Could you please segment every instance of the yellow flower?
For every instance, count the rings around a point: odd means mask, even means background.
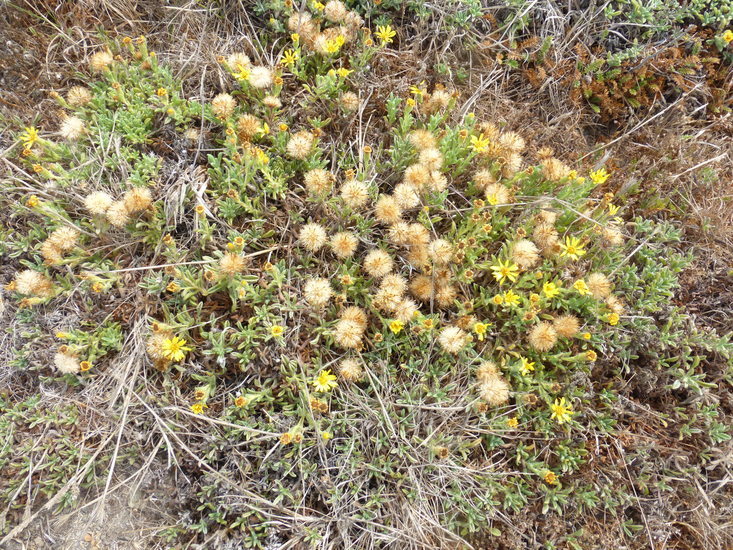
[[[519,359],[521,360],[520,367],[520,371],[523,376],[527,375],[535,370],[535,362],[531,362],[523,357]]]
[[[236,80],[243,81],[248,80],[250,75],[250,71],[244,67],[240,65],[239,67],[238,65],[238,71],[232,73],[232,74]]]
[[[591,333],[587,332],[586,332],[581,335],[583,339],[588,340],[592,339],[591,338]]]
[[[391,331],[395,334],[399,334],[402,331],[404,327],[404,323],[398,320],[394,320],[390,322],[389,327]]]
[[[390,25],[385,26],[377,26],[377,32],[374,33],[376,37],[380,39],[382,46],[393,42],[393,37],[396,36],[396,31],[393,30]]]
[[[168,94],[168,93],[167,89],[161,87],[156,90],[156,94],[160,97],[162,97]]]
[[[334,72],[340,77],[345,78],[349,76],[353,71],[342,67],[338,69]]]
[[[519,305],[520,301],[520,297],[511,290],[504,293],[503,298],[504,304],[509,305],[507,306],[513,307]]]
[[[337,377],[332,374],[330,370],[326,369],[326,370],[321,371],[319,375],[311,382],[316,391],[323,392],[327,392],[338,386],[336,381]]]
[[[162,346],[163,354],[167,359],[175,361],[180,361],[184,359],[187,351],[191,351],[192,348],[186,346],[186,341],[178,336],[177,336],[163,340]]]
[[[65,339],[69,337],[69,334],[65,332],[58,332],[55,334],[56,338],[63,339]]]
[[[333,438],[333,434],[331,432],[327,431],[323,431],[322,433],[321,431],[321,437],[326,441],[327,441]]]
[[[597,353],[593,350],[588,350],[585,355],[587,360],[593,362],[597,360]]]
[[[248,402],[247,398],[241,395],[240,395],[235,398],[234,402],[235,406],[240,407],[240,408],[246,406]]]
[[[560,290],[559,286],[552,282],[548,282],[550,281],[544,283],[542,291],[548,299],[552,299],[560,294]]]
[[[178,292],[181,288],[176,281],[172,281],[167,285],[166,290],[173,293]]]
[[[33,208],[37,206],[38,206],[39,202],[40,202],[37,196],[33,195],[32,195],[27,199],[26,204],[29,208]]]
[[[204,408],[208,406],[207,405],[203,403],[196,403],[190,406],[191,411],[195,413],[196,414],[202,414],[204,410]]]
[[[517,281],[518,267],[507,259],[504,263],[499,259],[496,264],[490,266],[494,276],[501,286],[507,279],[512,282]]]
[[[613,313],[609,314],[607,319],[609,324],[613,326],[617,325],[620,319],[620,317],[617,313],[613,312]]]
[[[471,144],[470,145],[471,150],[477,153],[480,153],[484,151],[489,147],[490,141],[489,139],[485,137],[483,133],[480,133],[479,136],[472,135],[470,139]]]
[[[578,279],[573,285],[573,286],[578,292],[581,296],[585,296],[590,294],[590,291],[586,283],[583,279]]]
[[[496,305],[502,305],[504,300],[503,296],[499,294],[497,294],[492,298],[492,302]]]
[[[319,1],[315,1],[313,4],[313,8],[319,11],[323,11],[325,7],[325,5]]]
[[[481,322],[474,323],[473,330],[477,335],[479,341],[483,341],[489,325]]]
[[[299,58],[299,53],[291,49],[287,49],[283,53],[282,63],[286,65],[291,66],[295,64]]]
[[[408,106],[413,107],[417,104],[413,98],[407,98],[406,102]]]
[[[544,481],[548,484],[551,485],[557,484],[558,480],[556,474],[550,470],[546,470],[543,476]]]
[[[422,321],[422,323],[423,327],[428,330],[432,329],[434,326],[434,320],[431,318],[427,318]]]
[[[270,332],[273,337],[281,337],[284,332],[284,327],[280,325],[274,325],[270,327]]]
[[[517,427],[519,423],[517,418],[515,417],[510,417],[506,420],[507,426],[513,429],[517,428]]]
[[[569,257],[574,260],[578,259],[586,253],[583,247],[583,245],[578,238],[574,237],[566,237],[565,242],[560,245],[562,249],[561,255]]]
[[[609,203],[608,206],[608,210],[611,216],[612,215],[613,216],[617,214],[619,210],[620,207],[612,204],[613,203]]]
[[[90,361],[81,361],[80,364],[80,370],[83,371],[87,371],[91,369],[93,365],[92,364]]]
[[[418,96],[422,97],[427,91],[425,87],[425,83],[423,80],[419,85],[415,86],[415,85],[410,86],[409,90],[412,95]]]
[[[39,139],[38,132],[34,127],[25,127],[25,133],[20,136],[20,138],[24,145],[26,149],[30,149]]]
[[[556,400],[550,407],[551,411],[552,411],[551,418],[557,420],[558,424],[562,424],[572,419],[573,410],[572,405],[568,403],[564,397]]]
[[[299,41],[300,37],[298,33],[292,33],[290,36],[292,41],[296,43]]]
[[[733,41],[733,31],[729,30],[727,30],[723,33],[722,37],[723,41],[727,44],[728,44]]]
[[[343,35],[339,35],[334,39],[330,39],[326,41],[325,48],[327,52],[333,54],[338,52],[345,42],[345,38]]]
[[[611,175],[603,168],[599,168],[601,169],[591,172],[589,175],[594,184],[598,185],[604,183]]]

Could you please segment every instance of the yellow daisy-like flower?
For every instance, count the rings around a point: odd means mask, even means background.
[[[327,431],[323,431],[322,433],[321,431],[321,437],[324,439],[322,440],[328,441],[333,438],[333,434],[331,432]]]
[[[504,304],[512,307],[520,305],[520,297],[511,290],[508,290],[503,296],[503,300]]]
[[[517,418],[515,417],[509,417],[506,421],[508,427],[515,429],[518,427],[519,422]]]
[[[585,296],[590,294],[590,291],[586,283],[583,279],[578,279],[573,285],[573,286],[578,292],[581,296]]]
[[[327,369],[320,372],[318,376],[311,382],[315,390],[321,392],[326,392],[330,391],[337,386],[337,377],[329,370]]]
[[[315,1],[313,4],[313,8],[319,11],[323,11],[325,7],[325,5],[319,1]]]
[[[20,137],[20,138],[26,149],[31,149],[34,144],[38,141],[39,137],[37,129],[34,127],[26,127],[24,133]]]
[[[335,71],[336,74],[341,77],[344,78],[348,77],[353,71],[342,67],[336,70]]]
[[[497,294],[492,298],[492,302],[496,305],[502,305],[504,301],[504,299],[502,295],[501,294]]]
[[[555,420],[560,424],[570,421],[572,419],[573,411],[572,405],[564,398],[556,399],[555,402],[550,406],[551,412],[552,410],[551,418]]]
[[[490,266],[494,276],[497,281],[501,285],[507,280],[514,282],[517,280],[518,272],[519,270],[517,266],[508,260],[504,261],[498,260],[496,264]]]
[[[610,215],[615,216],[618,212],[620,207],[611,203],[609,203],[608,206],[608,210]]]
[[[471,150],[477,153],[480,153],[488,149],[490,143],[489,139],[485,137],[483,133],[480,133],[479,136],[472,135],[470,139],[470,146]]]
[[[334,39],[327,40],[325,45],[325,49],[327,53],[333,54],[338,52],[345,42],[345,39],[341,34]]]
[[[608,323],[613,326],[617,325],[620,319],[620,317],[617,313],[613,312],[613,313],[609,314],[607,318]]]
[[[281,337],[284,332],[284,327],[280,325],[274,325],[270,328],[270,332],[273,337]]]
[[[186,352],[191,351],[192,348],[188,347],[185,340],[177,336],[166,339],[162,342],[162,351],[165,358],[174,361],[180,361],[184,359],[186,355]]]
[[[560,294],[560,290],[559,286],[552,282],[544,282],[542,291],[545,296],[549,299],[554,298]]]
[[[238,66],[238,70],[237,71],[232,73],[232,74],[236,80],[240,81],[244,81],[248,80],[250,75],[250,71],[246,68],[242,66]]]
[[[593,350],[587,350],[585,356],[586,354],[586,359],[591,362],[593,362],[597,360],[597,353]]]
[[[523,376],[527,375],[535,370],[535,362],[531,362],[523,356],[520,360],[520,371]]]
[[[414,85],[410,86],[409,90],[411,94],[417,97],[422,97],[427,91],[425,87],[425,83],[423,80],[418,86]]]
[[[591,333],[587,332],[586,332],[581,335],[584,340],[590,340],[591,338]]]
[[[204,408],[208,406],[207,405],[203,403],[196,403],[190,406],[191,411],[195,413],[196,414],[201,414],[204,412]]]
[[[564,243],[560,244],[562,251],[560,256],[566,256],[574,260],[578,259],[586,253],[584,246],[578,238],[574,237],[566,237]]]
[[[300,35],[297,33],[292,33],[290,36],[292,41],[295,43],[299,42],[300,38]]]
[[[486,333],[489,326],[488,324],[478,322],[473,325],[473,330],[477,335],[479,341],[484,341]]]
[[[387,44],[392,43],[395,35],[396,37],[396,31],[392,29],[390,25],[376,27],[378,31],[374,33],[376,37],[380,39],[381,43],[383,46]]]
[[[722,36],[723,41],[727,44],[731,43],[733,40],[733,32],[729,29],[724,32]]]
[[[300,56],[298,52],[292,49],[288,49],[283,52],[282,62],[284,65],[291,66],[295,64],[298,60]]]
[[[394,320],[390,322],[389,327],[391,331],[395,334],[399,334],[402,331],[404,327],[404,323],[398,320]]]
[[[84,372],[90,370],[93,366],[91,362],[89,361],[81,361],[80,364],[80,370]]]
[[[603,168],[599,168],[601,169],[591,172],[589,175],[594,184],[598,185],[604,183],[611,175]]]

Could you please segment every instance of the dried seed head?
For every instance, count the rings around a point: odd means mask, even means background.
[[[338,374],[345,380],[349,382],[356,382],[362,379],[364,374],[363,368],[357,360],[349,358],[344,360],[338,365],[337,370]]]
[[[439,308],[447,308],[453,306],[458,296],[457,288],[453,285],[442,285],[437,288],[435,296],[435,300]]]
[[[495,377],[499,375],[498,369],[496,365],[493,361],[483,361],[479,366],[476,371],[476,375],[478,380],[482,382],[489,378]]]
[[[555,344],[557,340],[557,333],[554,327],[549,323],[545,322],[541,322],[533,328],[529,335],[529,342],[535,349],[542,352],[550,350]]]
[[[344,259],[353,256],[358,246],[358,239],[354,233],[350,232],[339,232],[332,236],[330,243],[331,248],[334,254],[339,257]]]
[[[330,191],[332,183],[332,175],[324,169],[316,168],[305,173],[304,178],[304,184],[309,193],[317,195],[321,195],[329,191]]]
[[[248,79],[249,83],[255,88],[262,89],[272,86],[273,81],[272,71],[268,67],[262,66],[253,66],[250,70]]]
[[[515,243],[512,250],[512,259],[514,263],[523,268],[528,270],[535,266],[539,260],[539,251],[536,245],[528,240],[524,239]]]
[[[452,326],[442,329],[438,337],[438,342],[445,351],[452,354],[456,354],[464,348],[468,342],[468,334],[463,330],[458,327]]]
[[[89,89],[85,87],[81,86],[74,86],[68,90],[66,98],[68,104],[73,107],[81,107],[89,103],[92,99],[92,95]]]
[[[220,93],[212,99],[211,104],[212,111],[217,118],[225,119],[232,115],[237,105],[236,100],[230,95],[226,93]]]
[[[450,262],[453,255],[453,249],[451,244],[447,241],[443,239],[437,239],[429,243],[428,248],[428,255],[435,265],[444,265]]]
[[[90,67],[93,72],[101,72],[108,68],[114,61],[112,53],[106,50],[105,50],[94,53],[90,60]]]
[[[75,141],[81,138],[86,132],[84,121],[80,118],[75,116],[69,116],[64,119],[60,127],[59,132],[62,138],[71,141]]]
[[[322,278],[315,278],[307,281],[304,287],[304,297],[309,304],[315,307],[323,307],[328,303],[332,295],[332,289],[329,280]]]
[[[325,5],[323,11],[324,17],[328,20],[334,23],[340,23],[344,22],[349,12],[345,5],[339,0],[329,0]]]
[[[356,210],[364,206],[369,199],[368,186],[363,182],[353,179],[352,179],[342,184],[340,195],[345,204],[351,208]]]
[[[57,370],[63,374],[75,374],[81,371],[81,366],[78,358],[70,354],[60,352],[55,354],[54,359],[54,364]]]
[[[430,170],[422,164],[415,164],[410,166],[406,169],[403,181],[408,184],[412,185],[419,189],[425,187],[430,181]]]
[[[232,253],[225,253],[219,261],[219,267],[220,273],[225,276],[232,276],[240,273],[244,270],[245,264],[245,259],[240,255]]]
[[[479,386],[480,397],[490,406],[500,406],[508,402],[509,398],[509,385],[503,377],[495,375],[482,380]]]
[[[114,201],[111,195],[103,191],[96,191],[88,195],[84,200],[84,206],[92,215],[104,215],[109,207],[111,206]]]
[[[394,306],[393,312],[396,319],[404,323],[411,321],[414,317],[418,310],[417,304],[412,300],[408,298],[403,298]]]
[[[382,250],[376,249],[369,252],[366,256],[363,263],[364,270],[372,277],[377,278],[383,277],[391,272],[393,268],[393,261],[389,254]]]
[[[316,252],[322,248],[326,244],[327,238],[326,230],[320,225],[316,223],[309,223],[302,227],[299,236],[299,241],[305,248],[311,252]]]
[[[437,146],[436,139],[430,131],[423,129],[413,130],[409,135],[409,140],[414,147],[420,151],[428,149],[436,149]]]
[[[51,296],[53,288],[51,280],[41,273],[31,270],[25,270],[20,272],[16,273],[14,280],[14,290],[19,293],[26,296],[30,296],[47,297]]]
[[[256,116],[249,114],[244,114],[237,119],[237,129],[238,133],[243,140],[248,141],[257,134],[261,127],[261,121]]]
[[[558,336],[568,338],[572,337],[578,332],[580,325],[578,318],[573,315],[563,315],[555,318],[553,321],[553,326]]]
[[[364,330],[362,326],[356,322],[348,319],[340,319],[335,325],[333,333],[334,341],[339,347],[347,349],[357,349],[361,347],[363,334]]]
[[[497,180],[490,170],[483,169],[476,172],[473,178],[475,183],[479,190],[485,190],[487,186],[493,184],[497,182]]]
[[[420,151],[419,158],[419,163],[430,171],[440,170],[442,166],[443,162],[443,157],[438,149],[425,149]]]
[[[359,307],[355,306],[349,306],[343,310],[340,314],[340,319],[352,321],[356,323],[363,331],[367,328],[368,317],[364,310]]]
[[[393,191],[393,198],[402,209],[410,209],[420,205],[420,200],[417,187],[416,186],[403,182],[396,185]]]
[[[568,176],[570,172],[570,168],[561,161],[555,158],[550,158],[543,160],[541,164],[544,177],[549,180],[553,181],[557,181]]]
[[[130,220],[130,216],[124,201],[120,200],[112,203],[106,212],[107,219],[112,226],[120,228],[125,226]]]
[[[378,221],[386,225],[391,225],[400,221],[402,216],[402,209],[394,198],[394,197],[387,195],[382,195],[375,204],[375,215]]]
[[[587,286],[594,298],[599,299],[608,297],[611,293],[612,285],[611,281],[603,273],[593,273],[587,277]]]
[[[145,210],[152,204],[152,195],[150,189],[143,187],[134,187],[124,194],[122,199],[128,212],[133,213]]]
[[[314,137],[312,133],[304,130],[298,132],[292,136],[288,142],[286,149],[289,156],[295,159],[300,160],[307,158],[311,151],[314,143]]]
[[[344,92],[340,97],[340,103],[343,109],[347,111],[352,112],[358,110],[360,106],[360,102],[359,98],[355,93],[351,92]]]

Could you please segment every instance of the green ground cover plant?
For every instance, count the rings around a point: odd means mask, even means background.
[[[80,449],[73,436],[13,443],[13,430],[62,430],[81,421],[77,401],[107,380],[141,372],[141,382],[123,394],[140,409],[138,424],[163,434],[155,452],[190,462],[186,519],[157,533],[160,544],[205,544],[213,532],[252,549],[283,541],[319,548],[453,547],[529,543],[513,524],[530,510],[568,522],[541,542],[547,548],[592,548],[594,523],[605,522],[628,544],[650,530],[639,502],[666,492],[729,449],[730,427],[713,391],[732,382],[730,337],[698,326],[675,299],[680,275],[693,258],[677,247],[682,232],[671,222],[624,211],[625,197],[599,190],[616,174],[597,157],[571,167],[547,147],[531,151],[520,129],[473,114],[452,82],[416,82],[368,96],[361,86],[397,44],[399,30],[386,18],[370,28],[359,13],[333,0],[298,12],[286,3],[273,10],[273,42],[261,50],[221,52],[218,61],[227,76],[218,93],[195,98],[141,37],[106,38],[77,74],[78,85],[52,93],[62,113],[58,128],[18,127],[2,201],[9,214],[0,227],[0,250],[12,270],[5,284],[5,299],[27,331],[14,353],[12,368],[36,375],[42,384],[71,396],[69,406],[46,409],[37,397],[0,399],[2,437],[0,494],[9,512],[63,494],[53,509],[66,510],[77,502],[66,482],[81,471],[80,489],[93,496],[109,485],[110,461],[95,458],[98,440]],[[619,456],[630,419],[629,391],[650,394],[644,406],[674,401],[674,412],[657,414],[658,429],[673,439],[699,442],[679,471],[665,470],[646,448]],[[45,313],[74,303],[77,320],[54,330],[42,322]],[[115,450],[114,459],[134,465],[145,462],[142,440]]]

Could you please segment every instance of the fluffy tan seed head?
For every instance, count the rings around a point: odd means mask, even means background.
[[[241,52],[237,52],[232,54],[231,54],[226,58],[226,62],[229,68],[233,71],[239,71],[243,69],[247,69],[251,64],[250,58],[245,54]]]
[[[240,255],[232,253],[226,253],[221,257],[219,264],[219,269],[223,276],[232,276],[240,273],[244,270],[245,264],[245,259]]]
[[[403,181],[408,184],[412,185],[419,189],[425,187],[430,181],[430,170],[422,164],[415,164],[410,166],[406,169]]]
[[[383,277],[391,272],[393,268],[393,261],[389,254],[382,250],[376,249],[369,252],[366,256],[363,263],[364,270],[372,277],[377,278]]]
[[[441,330],[438,338],[438,342],[445,351],[452,354],[456,354],[464,348],[468,342],[468,334],[459,327],[451,326]]]
[[[379,222],[389,226],[400,221],[402,216],[402,209],[394,198],[394,197],[387,195],[382,195],[377,201],[375,205],[375,216]]]
[[[341,0],[330,0],[324,5],[323,13],[326,19],[334,23],[340,23],[344,22],[348,14],[348,10]]]
[[[74,116],[69,116],[64,119],[59,129],[60,136],[65,139],[71,141],[76,141],[85,135],[86,131],[84,122],[81,118]]]
[[[303,226],[299,234],[299,241],[304,248],[311,252],[316,252],[322,248],[326,244],[327,238],[326,230],[320,225],[316,223],[310,223]]]
[[[499,375],[498,369],[496,365],[493,361],[483,361],[479,366],[476,371],[476,376],[479,381],[482,382],[489,378],[495,377]]]
[[[505,186],[498,183],[486,185],[485,192],[486,200],[491,205],[502,205],[510,203],[510,190]]]
[[[402,182],[395,186],[392,196],[400,208],[405,209],[410,209],[420,205],[420,200],[417,188],[413,185]]]
[[[314,138],[313,134],[304,130],[296,133],[290,138],[286,147],[287,154],[292,158],[300,160],[307,158],[311,151],[314,143]]]
[[[237,119],[237,129],[238,133],[243,140],[248,141],[257,134],[261,127],[261,122],[256,116],[249,114],[244,114]]]
[[[409,135],[409,141],[414,147],[420,151],[428,149],[436,149],[437,145],[436,140],[432,133],[428,130],[422,129],[412,131]]]
[[[237,105],[236,101],[229,93],[220,93],[211,100],[211,109],[215,116],[221,119],[225,119],[232,115]]]
[[[74,86],[68,90],[66,98],[68,104],[73,107],[81,107],[89,103],[92,99],[92,95],[89,89],[85,87],[81,86]]]
[[[453,254],[453,247],[449,242],[443,239],[436,239],[429,243],[428,248],[428,255],[435,265],[444,265],[450,262]]]
[[[457,288],[454,285],[446,284],[438,287],[435,294],[435,300],[439,308],[447,308],[453,306],[458,296]]]
[[[532,347],[541,352],[550,350],[555,344],[557,340],[557,333],[553,325],[547,322],[541,322],[532,329],[529,335],[529,341]]]
[[[419,163],[430,171],[440,170],[442,166],[443,162],[443,157],[441,153],[438,149],[425,149],[419,152]]]
[[[570,168],[561,161],[555,158],[550,158],[543,160],[541,164],[544,177],[549,180],[553,181],[557,181],[568,176],[570,172]]]
[[[346,259],[354,255],[358,245],[358,239],[354,233],[350,232],[339,232],[332,236],[330,243],[331,248],[334,254],[340,258]]]
[[[362,208],[367,202],[369,198],[368,187],[366,183],[353,179],[351,179],[344,183],[341,188],[340,196],[346,205],[355,210]]]
[[[130,215],[124,201],[120,200],[112,203],[106,212],[107,219],[112,226],[120,228],[125,226],[130,220]]]
[[[94,53],[90,60],[90,67],[93,72],[101,72],[108,68],[114,61],[112,53],[106,50],[105,50]]]
[[[16,273],[14,280],[15,291],[26,296],[49,297],[52,293],[53,287],[50,279],[41,273],[31,270],[25,270],[20,272]]]
[[[594,273],[589,275],[586,282],[589,290],[595,299],[607,298],[610,294],[612,289],[612,283],[603,273]]]
[[[352,321],[360,327],[362,331],[366,330],[368,321],[367,313],[361,308],[356,306],[349,306],[344,309],[340,314],[340,319]]]
[[[79,236],[79,231],[71,227],[66,226],[55,229],[48,237],[47,241],[64,253],[73,249],[76,245],[77,240]]]
[[[397,302],[397,303],[393,309],[393,312],[396,319],[404,323],[406,323],[412,320],[418,310],[417,304],[412,300],[408,298],[403,298]]]
[[[398,274],[388,274],[381,280],[380,289],[394,294],[400,296],[404,294],[407,289],[407,282],[404,277]]]
[[[357,322],[347,319],[340,319],[336,324],[334,328],[333,335],[334,340],[337,346],[346,349],[357,349],[361,347],[362,342],[363,328]]]
[[[248,81],[254,88],[263,89],[271,86],[273,82],[272,72],[268,67],[262,66],[253,66],[250,70]]]
[[[128,212],[133,213],[146,210],[152,203],[152,195],[150,189],[142,187],[134,187],[126,192],[123,196],[123,201]]]
[[[553,326],[558,336],[568,338],[572,337],[578,332],[580,325],[578,318],[573,315],[563,315],[555,318],[553,321]]]
[[[111,195],[103,191],[97,191],[89,194],[84,200],[84,206],[92,215],[104,215],[109,207],[111,206],[114,201]]]
[[[409,288],[411,293],[420,301],[427,302],[434,298],[434,287],[431,277],[424,275],[416,275],[410,282]]]
[[[60,352],[55,354],[54,359],[54,364],[57,370],[63,374],[75,374],[81,371],[81,366],[78,358],[70,354]]]
[[[497,182],[497,180],[490,170],[487,169],[483,169],[476,172],[473,178],[475,183],[479,190],[485,190],[487,186],[493,184]]]
[[[304,175],[304,184],[309,193],[316,195],[321,195],[329,191],[330,191],[332,183],[332,175],[324,169],[317,168],[308,171]]]
[[[344,92],[340,97],[340,104],[343,109],[349,112],[352,112],[358,110],[360,106],[360,102],[359,98],[355,93],[351,92]]]
[[[360,362],[355,359],[348,358],[341,361],[337,368],[337,372],[342,378],[348,382],[356,382],[362,379],[364,375],[364,372]]]
[[[479,385],[479,392],[481,397],[488,405],[493,407],[500,406],[508,402],[509,398],[509,384],[502,376],[494,375],[481,381]]]
[[[323,307],[328,303],[332,295],[332,289],[329,281],[324,278],[315,278],[307,281],[304,287],[304,297],[309,304],[315,307]]]
[[[263,98],[262,103],[266,108],[273,109],[278,109],[282,107],[282,101],[277,97],[272,95],[268,95]]]
[[[512,259],[515,264],[525,269],[530,269],[536,265],[540,258],[537,246],[532,242],[526,239],[519,240],[521,241],[516,242],[512,250]]]

